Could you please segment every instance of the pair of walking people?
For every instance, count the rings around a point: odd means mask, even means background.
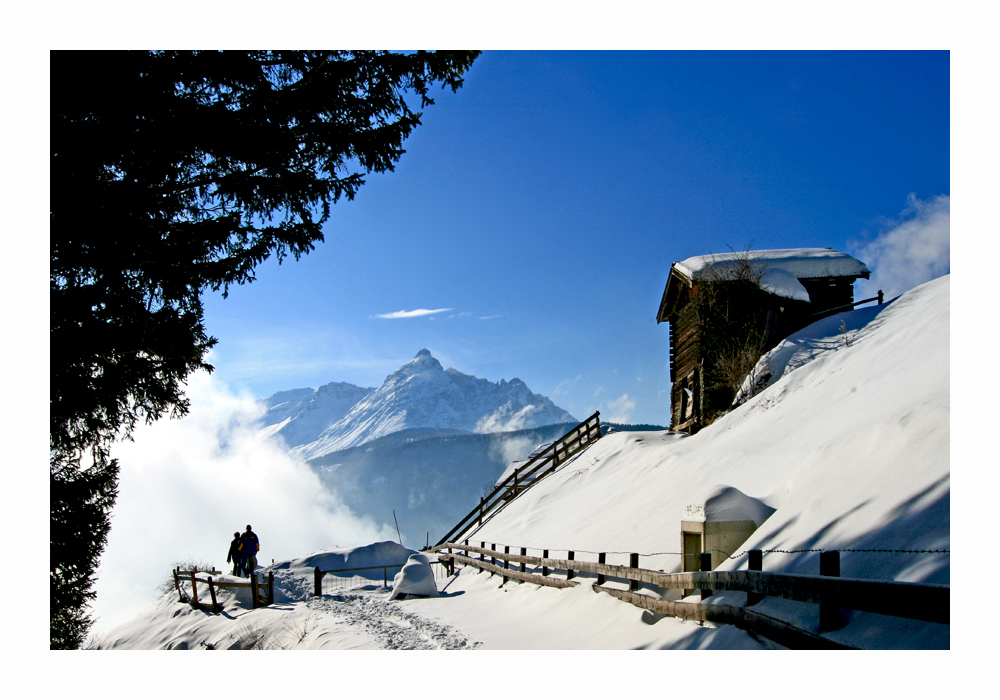
[[[256,556],[259,550],[259,540],[256,534],[252,530],[251,526],[247,525],[246,530],[242,535],[236,531],[227,556],[227,563],[232,562],[234,566],[233,575],[241,577],[249,577],[255,570],[257,566],[257,560]]]

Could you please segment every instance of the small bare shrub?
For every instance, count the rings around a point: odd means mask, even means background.
[[[842,320],[838,330],[839,330],[842,335],[842,339],[845,347],[852,347],[858,332],[850,333],[849,332],[846,326],[846,321]]]
[[[290,625],[286,623],[283,627],[293,641],[292,646],[300,644],[304,641],[305,637],[317,626],[314,620],[308,619],[302,622],[295,622]]]
[[[706,424],[728,411],[749,376],[752,396],[761,386],[761,377],[770,374],[767,368],[758,368],[757,363],[766,350],[766,312],[759,300],[765,293],[759,285],[767,270],[767,262],[751,249],[754,241],[749,241],[745,250],[737,251],[730,248],[731,254],[720,258],[699,277],[698,308],[701,330],[702,355],[708,372],[704,375],[706,398],[703,408]]]
[[[188,572],[193,571],[215,571],[214,565],[192,559],[180,561],[174,561],[171,566],[171,571],[156,589],[159,597],[176,591],[173,573],[174,570],[178,568],[182,571]]]
[[[277,648],[272,641],[268,632],[262,628],[248,621],[241,622],[237,632],[237,648],[241,650],[267,650]]]
[[[496,483],[494,480],[490,480],[483,483],[480,490],[480,494],[483,499],[488,498],[492,494],[496,487]]]

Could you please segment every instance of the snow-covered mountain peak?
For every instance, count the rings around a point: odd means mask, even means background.
[[[421,349],[413,359],[402,366],[387,377],[385,383],[409,381],[412,377],[418,377],[422,379],[432,379],[439,375],[443,375],[445,371],[440,362],[426,349]]]
[[[293,452],[306,459],[314,459],[328,453],[353,447],[397,431],[412,428],[440,428],[478,432],[499,432],[577,421],[572,415],[556,406],[547,397],[532,393],[521,380],[492,382],[462,373],[454,369],[444,370],[439,362],[426,350],[421,350],[413,360],[388,376],[384,384],[355,405],[348,414],[320,434],[314,442],[294,448]]]
[[[262,437],[280,434],[292,452],[306,459],[314,459],[331,452],[356,446],[391,433],[412,428],[438,428],[482,433],[510,431],[577,421],[572,415],[552,403],[547,397],[533,393],[523,381],[517,378],[495,382],[465,374],[453,368],[446,369],[425,347],[412,359],[387,376],[381,387],[366,389],[342,382],[331,382],[316,390],[302,389],[280,392],[264,400],[267,411]]]

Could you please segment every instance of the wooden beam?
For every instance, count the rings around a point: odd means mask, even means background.
[[[720,571],[667,574],[643,569],[581,561],[496,553],[498,558],[546,568],[569,569],[625,580],[637,580],[657,586],[662,589],[702,589],[737,591],[819,604],[836,597],[844,608],[950,625],[950,586],[943,584],[926,584],[886,581],[753,571]],[[489,550],[449,542],[449,547],[484,553]]]

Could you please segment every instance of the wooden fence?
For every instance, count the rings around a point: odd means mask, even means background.
[[[843,311],[853,310],[857,306],[875,301],[881,306],[884,302],[883,290],[878,290],[877,296],[829,309],[824,310],[811,315],[810,319],[818,319],[822,317],[830,316]]]
[[[189,602],[194,608],[207,609],[214,613],[221,612],[222,606],[217,602],[216,588],[250,588],[252,605],[253,609],[274,604],[274,576],[272,571],[268,573],[266,588],[263,583],[258,581],[256,575],[251,575],[249,582],[214,581],[211,575],[220,575],[219,571],[202,572],[192,571],[180,571],[179,567],[172,571],[180,602],[186,602],[185,596],[181,588],[182,581],[191,583],[192,594]],[[211,605],[200,603],[197,586],[198,582],[207,585],[211,601]],[[205,578],[197,578],[196,573],[210,574]]]
[[[502,482],[487,496],[480,498],[480,503],[437,543],[437,548],[450,540],[460,540],[471,528],[481,526],[485,520],[534,483],[551,473],[561,464],[587,447],[601,437],[599,411],[598,411],[554,442],[550,446],[518,468]]]
[[[323,581],[326,576],[341,578],[348,582],[342,587],[346,587],[361,583],[377,581],[380,577],[384,588],[388,588],[389,571],[392,570],[394,576],[402,569],[403,564],[393,566],[351,568],[330,570],[320,570],[318,566],[314,568],[314,596],[323,596]],[[430,561],[432,572],[436,567],[439,571],[448,566],[442,562]],[[441,578],[436,574],[435,579]]]
[[[638,554],[630,554],[630,567],[605,564],[605,554],[599,554],[597,563],[575,559],[575,552],[569,551],[566,559],[550,558],[546,549],[541,557],[527,556],[525,547],[516,555],[505,545],[502,552],[494,545],[470,546],[467,540],[463,543],[447,542],[443,546],[448,552],[438,552],[439,559],[472,567],[502,576],[504,584],[509,579],[560,588],[576,586],[581,582],[575,579],[581,571],[596,576],[595,589],[650,611],[694,621],[734,625],[754,635],[766,637],[783,646],[795,649],[846,649],[851,647],[820,635],[843,626],[841,609],[856,610],[950,625],[950,586],[839,577],[839,551],[822,552],[820,560],[820,575],[785,574],[761,571],[762,553],[758,550],[749,552],[748,571],[706,571],[671,574],[638,568]],[[818,604],[820,608],[820,634],[816,634],[751,609],[764,595]],[[747,606],[671,601],[660,599],[659,592],[669,590],[700,590],[703,601],[716,590],[739,591],[747,594]],[[702,569],[710,569],[710,553],[702,553]],[[623,588],[606,585],[609,577],[622,582]],[[653,594],[639,592],[643,584],[654,587]],[[550,576],[551,569],[565,571],[564,577]],[[525,570],[528,565],[541,570],[541,575]],[[451,550],[465,551],[464,556]]]

